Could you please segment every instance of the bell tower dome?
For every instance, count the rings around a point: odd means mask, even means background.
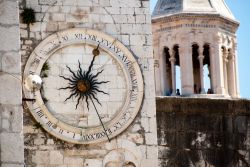
[[[156,92],[158,96],[174,95],[178,95],[180,90],[180,94],[184,96],[219,97],[226,97],[239,98],[239,87],[237,71],[237,48],[236,31],[239,25],[235,18],[227,6],[224,0],[158,0],[155,8],[153,12],[152,22],[153,26],[153,38],[154,48],[155,68]],[[177,66],[180,72],[180,78],[177,78],[176,71]],[[177,82],[180,82],[180,88],[175,87]]]

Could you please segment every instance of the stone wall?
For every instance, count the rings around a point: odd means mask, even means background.
[[[234,166],[246,167],[250,165],[249,152],[250,140],[249,135],[250,125],[249,127],[250,119],[250,100],[232,100],[210,99],[175,98],[157,98],[157,105],[158,140],[159,150],[159,166],[164,167],[171,167],[176,166],[180,167],[195,166],[218,167],[236,167]]]
[[[2,0],[0,3],[0,69],[0,166],[5,167],[9,166],[16,167],[23,166],[24,162],[23,151],[23,138],[22,117],[22,108],[21,69],[21,57],[19,54],[20,47],[19,30],[18,4],[17,1],[7,0]]]
[[[116,38],[124,44],[134,55],[141,67],[145,84],[145,88],[143,104],[141,110],[133,123],[126,131],[110,142],[106,142],[88,145],[76,145],[64,142],[51,136],[40,127],[33,119],[27,108],[24,112],[24,128],[25,162],[27,166],[59,166],[63,167],[78,166],[100,167],[105,165],[114,157],[121,158],[121,162],[128,157],[124,156],[134,154],[139,162],[137,166],[150,167],[157,166],[157,151],[155,103],[154,80],[153,65],[151,24],[151,19],[149,5],[149,1],[145,0],[131,0],[127,1],[115,0],[36,0],[23,0],[20,5],[20,11],[26,7],[30,7],[34,9],[36,14],[36,22],[29,26],[20,23],[22,63],[23,67],[32,51],[40,42],[51,34],[61,30],[78,27],[88,28],[98,30],[106,33]]]

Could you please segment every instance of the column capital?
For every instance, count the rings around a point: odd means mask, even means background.
[[[233,60],[234,62],[235,58],[235,55],[234,54],[229,52],[227,58],[229,60]]]
[[[175,62],[176,60],[174,56],[172,54],[169,59],[170,62]]]
[[[226,49],[224,50],[223,51],[223,55],[222,56],[224,61],[227,62],[228,62],[229,53],[227,49]]]
[[[204,55],[200,55],[199,54],[198,59],[202,61],[203,59],[204,61],[205,56]]]

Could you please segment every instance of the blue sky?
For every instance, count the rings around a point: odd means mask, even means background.
[[[240,23],[240,26],[237,32],[238,40],[238,65],[239,73],[240,91],[241,97],[250,99],[250,47],[250,41],[249,43],[250,35],[250,13],[249,9],[250,5],[250,1],[248,0],[225,0],[228,6],[236,18]],[[158,0],[151,0],[151,9],[152,11],[154,7],[157,1]]]

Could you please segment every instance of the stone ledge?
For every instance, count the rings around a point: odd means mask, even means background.
[[[222,114],[235,114],[250,115],[250,100],[244,99],[217,99],[199,98],[195,98],[175,97],[158,97],[156,98],[157,112],[172,112],[189,114],[194,113],[200,113],[213,114],[217,113]]]

